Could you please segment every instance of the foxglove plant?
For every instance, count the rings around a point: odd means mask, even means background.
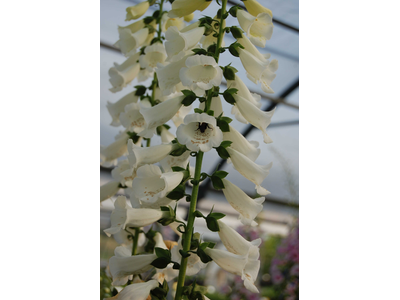
[[[112,171],[113,180],[100,187],[100,201],[112,198],[121,188],[129,198],[117,196],[111,216],[111,226],[104,232],[123,244],[115,249],[115,254],[109,261],[109,269],[114,285],[125,286],[113,299],[166,299],[169,291],[169,282],[176,280],[176,289],[171,292],[175,300],[207,299],[204,288],[194,283],[185,287],[185,277],[195,275],[212,261],[230,273],[240,276],[244,287],[253,292],[258,293],[256,285],[260,265],[259,252],[260,239],[247,240],[221,220],[226,215],[212,210],[207,216],[197,210],[197,198],[201,182],[209,178],[215,189],[221,189],[229,204],[239,213],[239,220],[245,225],[256,226],[255,218],[262,210],[265,195],[270,193],[261,185],[273,164],[260,165],[255,162],[260,153],[259,142],[249,141],[234,128],[221,103],[222,98],[232,106],[231,112],[238,121],[251,124],[262,131],[264,143],[272,142],[266,131],[275,111],[261,111],[260,95],[251,93],[246,85],[237,75],[237,70],[230,64],[224,67],[219,64],[220,55],[230,54],[240,59],[250,80],[261,85],[263,92],[273,93],[271,85],[278,67],[277,60],[269,60],[270,55],[262,55],[255,46],[264,47],[273,33],[272,12],[254,0],[245,0],[246,11],[235,5],[227,11],[227,0],[215,1],[221,7],[214,17],[206,16],[190,24],[196,10],[204,11],[213,0],[168,0],[173,5],[170,11],[165,10],[166,0],[148,0],[127,8],[126,21],[137,20],[133,24],[118,28],[119,39],[115,44],[127,58],[123,64],[115,64],[109,71],[112,93],[124,90],[135,78],[139,83],[153,77],[149,86],[137,85],[117,102],[106,104],[114,126],[123,126],[124,130],[115,138],[115,142],[106,147],[101,147],[101,164],[106,167],[116,166]],[[228,160],[243,177],[254,183],[257,194],[263,196],[253,198],[225,178],[229,173],[217,169],[211,175],[201,171],[204,153],[215,150],[222,159]],[[217,232],[226,250],[213,249],[215,243],[203,240],[194,229],[194,218],[204,218],[210,231]],[[156,227],[169,225],[179,236],[178,242],[164,240],[160,232],[143,227],[158,223]],[[184,199],[190,204],[186,221],[176,216],[177,204]],[[235,39],[233,44],[225,47],[224,34],[232,34]],[[227,17],[236,18],[239,26],[226,26]],[[151,145],[151,139],[158,134],[163,142],[159,145]],[[223,77],[227,83],[227,89],[219,91]],[[196,158],[195,169],[188,163],[191,156]],[[152,16],[145,16],[151,6],[155,7]],[[170,122],[177,128],[174,132],[166,122]],[[187,185],[191,186],[191,194],[186,193]],[[197,108],[192,109],[198,99]]]

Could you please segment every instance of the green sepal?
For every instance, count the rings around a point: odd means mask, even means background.
[[[152,16],[148,16],[144,18],[143,19],[144,24],[150,24],[155,18]]]
[[[183,258],[186,258],[190,256],[191,254],[182,250],[181,248],[179,251],[179,252]]]
[[[204,111],[198,108],[195,108],[194,111],[195,113],[199,113],[200,114],[204,112]]]
[[[170,155],[173,156],[180,156],[185,152],[188,150],[185,145],[179,144],[179,147],[171,152]]]
[[[205,218],[205,217],[200,211],[196,210],[194,213],[194,216],[200,218],[200,217]]]
[[[161,299],[159,300],[164,299],[165,299],[166,295],[167,297],[167,292],[161,287],[157,287],[153,289],[152,289],[150,293],[152,297],[152,299],[154,298]]]
[[[164,226],[168,225],[175,221],[176,215],[175,211],[173,210],[171,206],[162,206],[160,207],[161,211],[169,211],[170,216],[161,219],[157,221],[159,223],[163,225]]]
[[[208,216],[209,217],[206,217],[207,228],[211,231],[216,232],[220,231],[219,230],[219,226],[216,218]]]
[[[238,57],[239,57],[239,53],[237,49],[240,48],[244,49],[244,48],[240,43],[236,42],[234,42],[234,43],[230,45],[228,49],[229,49],[229,51],[233,56]]]
[[[243,31],[240,28],[236,26],[232,26],[231,28],[231,32],[234,37],[234,38],[239,39],[237,38],[241,38],[243,37],[243,33],[242,35]]]
[[[224,189],[225,187],[221,178],[217,176],[211,176],[211,181],[213,185],[214,189],[218,190],[220,189]],[[224,148],[223,149],[226,151]]]
[[[145,86],[141,85],[138,85],[134,87],[136,90],[135,95],[137,96],[141,96],[145,94],[147,88]]]
[[[226,177],[229,173],[225,171],[220,171],[222,170],[214,172],[212,176],[215,176],[221,178],[221,179]]]
[[[207,55],[207,50],[200,48],[194,48],[196,49],[192,49],[192,53],[193,52],[197,55]]]
[[[165,196],[168,198],[174,200],[178,200],[184,197],[185,195],[185,186],[183,185],[179,185]],[[186,170],[184,169],[183,169],[184,171]]]
[[[164,257],[157,257],[151,264],[151,265],[159,269],[163,269],[166,268],[169,263],[171,263],[170,259],[168,259]]]
[[[174,166],[170,168],[173,170],[171,171],[177,172],[181,171],[185,171],[187,170],[183,168],[178,166]]]
[[[235,78],[235,74],[234,70],[230,67],[228,66],[223,69],[223,75],[226,80],[234,80]]]
[[[223,96],[226,101],[231,104],[234,105],[236,102],[233,96],[233,94],[236,94],[238,90],[234,88],[229,88],[231,89],[228,89],[223,92]]]
[[[221,141],[220,147],[226,148],[230,146],[232,143],[232,141],[223,141],[222,143]]]
[[[225,148],[220,146],[220,147],[215,148],[219,156],[224,159],[228,159],[230,156],[228,152]]]
[[[217,219],[217,220],[222,218],[226,216],[225,214],[216,212],[217,213],[211,213],[206,217],[211,217]]]
[[[156,254],[158,258],[166,258],[171,259],[171,253],[168,249],[164,249],[159,247],[156,247],[155,250],[155,254]]]
[[[212,259],[212,258],[205,253],[203,249],[199,248],[197,250],[197,254],[203,263],[207,263],[213,260]]]
[[[175,263],[174,261],[173,266],[172,268],[178,270],[180,269],[180,264],[176,262]]]

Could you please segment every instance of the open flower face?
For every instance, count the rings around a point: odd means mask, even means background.
[[[143,116],[140,112],[140,108],[145,106],[150,107],[151,107],[151,105],[148,101],[144,100],[139,103],[133,103],[126,105],[124,110],[125,111],[120,114],[120,121],[123,126],[129,131],[134,131],[132,132],[138,133],[145,129],[145,121]]]
[[[120,91],[128,84],[139,74],[140,66],[138,62],[140,54],[139,52],[134,55],[128,58],[125,62],[120,65],[114,62],[114,67],[110,68],[108,73],[109,73],[110,78],[109,80],[113,87],[109,90],[114,93]]]
[[[135,95],[135,91],[133,91],[122,98],[116,102],[115,103],[107,102],[107,108],[109,113],[112,118],[112,121],[110,125],[113,126],[117,127],[121,125],[119,118],[120,113],[124,112],[124,110],[125,106],[129,104],[138,102],[139,97]]]
[[[262,90],[267,93],[274,93],[274,92],[270,85],[277,75],[275,73],[278,68],[278,61],[275,59],[270,62],[266,62],[262,61],[253,55],[245,49],[238,49],[240,59],[247,73],[247,77],[255,83],[257,84],[260,80]]]
[[[200,114],[196,113],[185,116],[184,124],[180,125],[177,130],[177,138],[180,144],[184,144],[189,150],[196,151],[201,151],[206,152],[210,150],[214,147],[217,147],[221,144],[223,137],[222,131],[216,126],[216,122],[215,118],[204,113]]]
[[[159,63],[163,63],[167,57],[167,55],[163,44],[159,43],[154,44],[146,47],[144,53],[145,51],[145,54],[140,56],[140,64],[141,68],[145,68],[150,72],[152,72],[157,65]]]
[[[145,165],[138,168],[137,171],[137,176],[133,179],[132,186],[133,192],[136,197],[143,203],[156,203],[160,199],[164,198],[171,191],[177,186],[179,185],[183,177],[183,172],[172,172],[162,173],[160,168],[155,165]],[[168,202],[171,202],[170,198]]]
[[[239,23],[242,28],[246,33],[252,43],[257,46],[261,47],[265,47],[266,41],[270,39],[272,35],[273,31],[272,17],[267,13],[259,13],[256,17],[243,10],[237,10],[237,18]]]
[[[197,10],[203,11],[205,9],[211,4],[211,1],[203,0],[175,0],[172,4],[172,9],[173,10],[169,11],[168,16],[171,18],[183,17],[192,13]]]
[[[213,57],[202,55],[195,55],[186,59],[185,65],[187,66],[180,69],[179,76],[183,85],[188,87],[195,92],[197,96],[202,96],[206,90],[210,89],[214,86],[218,86],[221,84],[222,76],[222,70],[218,65]],[[197,91],[196,88],[199,88],[200,91]]]
[[[137,31],[138,32],[133,33],[128,29],[121,29],[119,32],[120,39],[117,41],[115,45],[120,48],[121,52],[126,56],[132,55],[135,54],[137,48],[141,47],[143,45],[147,38],[149,33],[149,29],[147,28],[143,28]]]

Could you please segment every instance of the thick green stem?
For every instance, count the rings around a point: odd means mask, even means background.
[[[217,46],[215,51],[216,58],[216,62],[218,62],[219,56],[219,50],[221,46],[223,38],[223,34],[225,29],[224,25],[224,21],[223,17],[226,12],[226,10],[227,0],[222,0],[221,15],[221,17],[219,25],[219,32],[217,40]]]
[[[134,238],[132,250],[132,255],[136,255],[137,251],[138,240],[140,232],[140,228],[136,227],[135,229],[135,233]]]
[[[196,158],[196,162],[194,180],[191,199],[190,203],[189,212],[186,229],[184,236],[183,251],[187,252],[190,250],[191,242],[193,231],[193,227],[195,218],[194,213],[196,210],[197,199],[199,187],[199,182],[201,171],[201,167],[204,153],[202,151],[198,151]],[[179,274],[177,285],[176,295],[175,296],[175,300],[181,300],[182,295],[182,291],[184,284],[186,272],[188,258],[184,258],[182,257],[180,265]]]

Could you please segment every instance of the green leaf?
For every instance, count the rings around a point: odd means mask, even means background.
[[[219,119],[228,123],[231,123],[232,121],[232,119],[228,117],[223,116],[219,118]]]
[[[171,259],[171,252],[167,249],[165,249],[157,247],[155,249],[155,253],[159,259],[160,257],[165,258]]]
[[[226,148],[230,146],[232,143],[232,141],[223,141],[222,143],[221,141],[220,147]]]
[[[188,95],[190,96],[187,96],[183,99],[181,103],[185,106],[189,106],[196,100],[196,96]]]
[[[200,217],[205,218],[205,217],[201,212],[196,210],[194,213],[195,218],[196,217]]]
[[[173,170],[171,171],[177,172],[181,171],[185,171],[187,170],[183,168],[178,166],[175,166],[171,168]]]
[[[221,178],[221,179],[226,177],[229,173],[225,171],[220,171],[222,170],[218,171],[214,172],[215,173],[211,176],[215,176]]]
[[[162,269],[166,268],[169,263],[171,262],[170,259],[163,257],[158,257],[160,258],[156,258],[151,264],[153,266],[157,268]]]
[[[196,98],[196,95],[193,91],[186,89],[181,91],[185,96],[195,96]]]
[[[220,119],[217,119],[217,125],[221,130],[223,132],[228,132],[230,131],[229,126],[230,125],[226,122]]]
[[[218,220],[213,217],[210,216],[206,217],[206,220],[207,226],[210,231],[217,232],[219,231],[219,226],[217,221]]]
[[[204,49],[200,48],[196,48],[191,50],[197,55],[207,55],[207,51]]]
[[[230,156],[228,152],[225,148],[220,146],[221,147],[215,148],[219,156],[224,159],[228,159]]]
[[[225,214],[221,213],[213,213],[209,214],[209,217],[212,217],[218,220],[219,219],[220,219],[226,216]]]
[[[168,198],[174,200],[178,200],[184,197],[185,193],[185,186],[183,185],[179,185],[169,193],[165,196]],[[183,170],[185,170],[184,168]]]
[[[211,179],[214,189],[220,190],[218,189],[224,189],[225,187],[223,183],[222,179],[216,176],[211,176]]]
[[[147,88],[145,86],[141,85],[137,85],[136,87],[135,85],[136,90],[135,95],[137,96],[141,96],[145,94]]]

